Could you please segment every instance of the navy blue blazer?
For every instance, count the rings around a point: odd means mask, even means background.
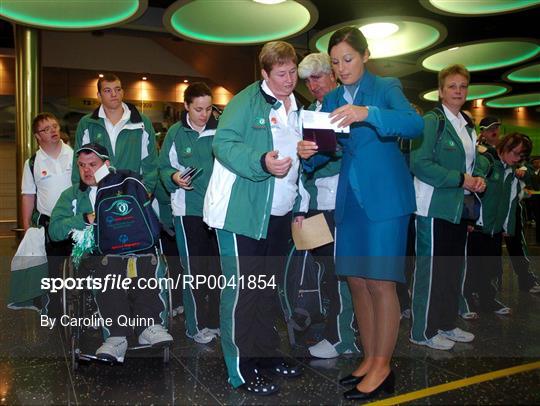
[[[413,213],[416,209],[415,197],[412,178],[403,156],[398,147],[397,138],[414,138],[422,134],[423,121],[410,104],[403,94],[400,82],[394,78],[384,78],[376,76],[365,70],[354,100],[355,105],[370,107],[368,116],[364,122],[351,124],[350,136],[339,137],[339,141],[343,148],[343,158],[336,200],[335,218],[337,223],[343,222],[343,209],[349,183],[359,204],[363,206],[369,219],[373,221],[381,221]],[[346,87],[341,86],[326,95],[323,102],[322,111],[330,112],[348,103],[343,96]],[[321,153],[304,162],[305,169],[310,172],[329,158]]]

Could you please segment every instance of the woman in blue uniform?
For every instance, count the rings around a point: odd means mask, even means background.
[[[322,111],[331,112],[330,118],[341,127],[350,126],[350,134],[339,139],[344,151],[337,194],[335,215],[336,227],[336,270],[339,275],[348,277],[364,353],[363,361],[351,374],[341,380],[342,384],[356,385],[343,395],[348,399],[369,399],[382,391],[393,392],[394,378],[390,365],[399,327],[400,310],[395,288],[396,282],[404,282],[404,261],[409,216],[416,209],[412,180],[397,143],[397,137],[413,138],[422,134],[423,122],[403,94],[398,79],[377,77],[364,68],[370,56],[366,39],[356,27],[345,27],[335,32],[331,37],[328,48],[334,72],[343,85],[325,96]],[[305,159],[304,167],[308,172],[329,158],[317,153],[316,143],[301,141],[298,146],[298,154]]]

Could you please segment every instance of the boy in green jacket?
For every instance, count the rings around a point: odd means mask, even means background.
[[[150,279],[156,279],[162,276],[163,267],[154,247],[134,255],[122,255],[100,256],[93,254],[84,259],[80,271],[84,269],[92,270],[92,278],[102,282],[103,289],[93,289],[100,317],[93,326],[102,327],[105,341],[96,351],[97,358],[114,362],[123,363],[127,347],[127,336],[133,334],[133,329],[138,336],[138,344],[158,347],[171,344],[174,339],[163,326],[166,320],[166,307],[160,286],[154,289],[149,288]],[[109,152],[100,144],[90,143],[84,145],[76,151],[78,173],[80,177],[80,184],[72,186],[63,192],[52,212],[49,233],[52,239],[56,241],[67,239],[74,231],[83,230],[97,222],[94,210],[98,185],[95,175],[103,166],[110,167]],[[131,279],[128,291],[122,288],[126,279]],[[110,279],[123,281],[110,287]],[[137,283],[144,278],[146,284]]]

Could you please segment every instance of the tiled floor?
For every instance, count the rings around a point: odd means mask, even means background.
[[[338,384],[338,379],[351,371],[358,360],[354,355],[331,360],[316,360],[305,357],[298,358],[304,367],[304,376],[289,380],[277,380],[282,388],[277,395],[265,398],[254,397],[240,390],[233,390],[226,382],[226,374],[219,344],[200,345],[186,339],[183,333],[183,318],[174,321],[172,330],[176,340],[172,349],[171,363],[163,365],[161,353],[135,352],[129,353],[123,366],[112,367],[96,364],[82,365],[75,373],[70,369],[68,347],[59,329],[50,330],[39,326],[38,314],[29,310],[17,311],[7,310],[6,304],[9,282],[9,262],[15,248],[14,238],[0,239],[0,261],[2,271],[0,275],[0,405],[24,404],[35,405],[74,404],[217,404],[236,405],[259,404],[302,404],[325,405],[348,404],[342,400],[342,393],[345,389]],[[396,395],[403,394],[477,375],[540,360],[540,296],[518,292],[515,276],[507,268],[505,272],[503,300],[515,310],[512,316],[504,317],[488,314],[473,322],[460,322],[461,327],[475,333],[477,338],[470,344],[458,344],[448,353],[411,345],[407,339],[408,320],[403,321],[393,364],[397,377]],[[412,404],[540,404],[540,370],[530,371],[414,400]],[[532,247],[532,254],[540,255],[540,247]],[[282,330],[282,340],[286,349],[286,335]]]

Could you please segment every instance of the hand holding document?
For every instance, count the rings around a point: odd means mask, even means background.
[[[327,223],[323,214],[318,214],[318,215],[305,219],[301,222],[301,227],[294,223],[292,226],[292,235],[295,245],[298,250],[307,250],[316,248],[334,241]]]
[[[336,133],[349,133],[349,126],[341,128],[337,126],[337,123],[330,123],[329,113],[309,111],[303,110],[303,140],[312,141],[317,144],[319,152],[335,152],[337,147]]]
[[[303,110],[302,114],[303,118],[303,125],[304,129],[328,129],[332,130],[337,133],[350,133],[350,126],[342,127],[338,127],[338,123],[331,123],[331,119],[329,117],[330,113],[310,111],[308,110]]]

